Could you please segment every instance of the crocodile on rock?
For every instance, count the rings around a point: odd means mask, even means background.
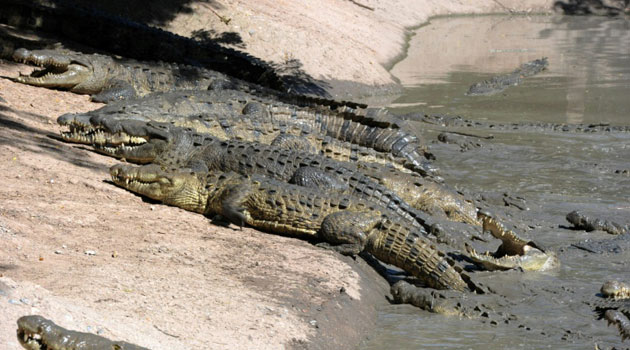
[[[423,175],[435,175],[436,171],[428,161],[426,147],[419,138],[403,130],[397,120],[383,121],[381,110],[368,110],[365,115],[357,114],[356,110],[350,111],[346,108],[333,110],[326,106],[309,106],[303,107],[281,102],[274,98],[267,98],[233,90],[219,91],[181,91],[153,94],[139,100],[123,101],[107,105],[100,109],[82,114],[62,115],[58,120],[59,124],[70,126],[70,133],[77,133],[74,142],[80,142],[80,136],[93,132],[98,123],[105,119],[133,119],[147,121],[169,122],[179,126],[193,128],[200,132],[210,133],[221,138],[236,138],[255,141],[266,142],[262,137],[270,135],[272,139],[280,133],[316,134],[346,143],[337,146],[326,140],[326,146],[336,148],[327,153],[334,157],[336,152],[346,156],[346,160],[377,162],[390,164],[402,170],[418,172]],[[362,153],[368,156],[362,158]]]
[[[18,340],[23,347],[28,350],[149,350],[146,348],[129,343],[121,341],[112,341],[106,338],[94,334],[74,331],[66,329],[41,316],[34,315],[20,317],[17,322],[17,336]]]
[[[220,215],[241,226],[245,224],[266,231],[290,236],[319,238],[328,247],[344,254],[357,254],[362,251],[366,251],[382,261],[399,267],[416,277],[432,288],[465,291],[475,285],[461,271],[452,266],[445,254],[425,240],[423,233],[415,227],[402,222],[398,214],[381,206],[350,196],[318,190],[314,190],[273,180],[260,175],[244,176],[231,172],[196,173],[184,170],[167,172],[154,164],[137,167],[116,164],[110,170],[114,183],[131,191],[164,203],[207,215]]]

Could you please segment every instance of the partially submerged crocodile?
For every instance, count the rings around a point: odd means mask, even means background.
[[[131,119],[172,123],[178,126],[193,128],[199,132],[206,132],[222,138],[234,138],[265,142],[261,137],[265,135],[276,135],[289,129],[297,130],[301,134],[317,134],[348,143],[337,147],[331,153],[345,154],[350,160],[375,161],[391,164],[400,169],[406,169],[425,175],[434,175],[436,171],[426,157],[431,157],[422,141],[417,137],[403,130],[396,120],[382,121],[381,111],[368,110],[365,117],[345,108],[333,110],[325,106],[299,107],[295,105],[281,102],[273,98],[267,98],[233,90],[220,91],[181,91],[149,95],[143,99],[110,104],[100,109],[83,114],[65,115],[58,119],[59,124],[70,126],[69,141],[81,142],[81,136],[97,132],[98,122],[104,119]],[[367,154],[369,159],[359,159],[363,153]]]
[[[517,69],[510,73],[494,77],[489,80],[473,84],[465,95],[472,96],[481,96],[479,95],[487,96],[496,94],[502,92],[511,86],[516,86],[522,82],[523,78],[535,75],[548,67],[548,61],[546,57],[531,61],[523,64]]]
[[[626,234],[630,233],[630,225],[624,225],[611,221],[588,216],[576,210],[571,212],[566,215],[566,220],[573,225],[574,228],[578,229],[582,229],[588,232],[596,230],[604,231],[614,235]]]
[[[402,173],[390,167],[374,164],[341,162],[319,155],[278,146],[274,142],[270,145],[234,140],[223,140],[163,123],[147,123],[134,120],[114,120],[110,119],[92,120],[99,132],[91,140],[91,144],[101,152],[137,163],[154,163],[166,167],[190,167],[204,171],[235,171],[244,175],[259,174],[305,186],[336,189],[340,191],[374,201],[405,214],[409,218],[416,219],[427,227],[431,226],[432,218],[411,209],[414,208],[457,221],[478,225],[475,205],[442,185],[429,181],[414,173]],[[281,133],[280,138],[287,136]]]
[[[596,302],[596,310],[600,316],[600,318],[605,318],[610,326],[612,324],[617,327],[622,338],[622,341],[626,339],[630,339],[630,286],[624,282],[614,281],[608,281],[603,284],[600,291],[602,298]]]
[[[468,249],[469,257],[477,264],[482,266],[487,270],[502,270],[518,268],[528,271],[545,271],[557,267],[559,263],[555,254],[547,250],[534,242],[520,238],[517,234],[512,231],[508,230],[491,215],[488,212],[481,210],[479,216],[483,223],[483,227],[484,231],[490,231],[493,236],[501,240],[502,244],[495,253],[491,254],[487,252],[480,254],[470,247]]]
[[[311,189],[276,181],[259,175],[243,176],[235,173],[213,172],[203,174],[186,171],[165,172],[159,166],[152,164],[139,167],[124,165],[115,165],[110,170],[114,183],[129,190],[164,203],[207,215],[221,215],[242,226],[246,224],[259,229],[280,234],[303,237],[316,237],[328,243],[328,247],[344,254],[357,254],[364,250],[381,260],[401,268],[433,288],[465,291],[475,287],[468,277],[453,266],[445,255],[425,240],[422,233],[415,227],[403,223],[397,213],[380,206],[351,196]]]
[[[20,317],[17,322],[17,337],[21,345],[28,350],[149,350],[146,348],[122,341],[112,341],[106,338],[94,334],[74,331],[66,329],[41,316],[34,315]]]

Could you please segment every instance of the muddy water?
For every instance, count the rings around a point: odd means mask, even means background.
[[[477,276],[513,301],[509,306],[495,305],[494,310],[516,315],[508,324],[495,324],[485,319],[463,319],[430,314],[406,305],[391,305],[381,311],[379,330],[362,349],[401,348],[527,349],[550,348],[574,349],[624,347],[616,330],[597,318],[588,302],[594,300],[601,284],[609,278],[630,281],[630,245],[625,241],[617,253],[595,254],[573,248],[571,244],[586,240],[609,240],[615,238],[605,233],[568,230],[564,215],[576,209],[624,224],[630,223],[630,175],[622,173],[630,168],[630,133],[601,132],[585,134],[522,128],[502,131],[470,127],[448,128],[411,119],[407,125],[428,138],[446,183],[470,193],[483,193],[488,199],[484,203],[509,222],[523,235],[542,243],[558,253],[561,267],[546,273],[500,272]],[[485,16],[438,19],[419,29],[411,41],[408,57],[393,67],[392,72],[406,86],[406,93],[388,107],[394,112],[459,115],[467,119],[494,122],[599,123],[630,126],[630,21],[582,17],[513,17]],[[549,69],[497,95],[474,97],[464,95],[471,84],[513,70],[523,63],[541,57],[549,57]],[[466,133],[480,137],[463,137],[477,145],[464,150],[458,145],[437,142],[437,135],[445,131]],[[521,208],[505,205],[504,198],[518,198]]]

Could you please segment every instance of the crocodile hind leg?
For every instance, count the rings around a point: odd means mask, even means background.
[[[296,185],[322,190],[330,191],[331,190],[341,192],[345,192],[349,190],[349,187],[347,183],[326,172],[316,168],[308,166],[304,166],[296,170],[289,182]]]
[[[345,255],[356,255],[365,249],[368,237],[367,233],[382,222],[380,213],[374,212],[353,212],[339,211],[326,216],[321,225],[320,236],[327,242],[318,246],[331,249]]]

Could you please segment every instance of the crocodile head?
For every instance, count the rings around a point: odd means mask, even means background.
[[[630,299],[630,287],[628,284],[614,280],[604,282],[600,290],[602,295],[607,298],[618,299]]]
[[[107,83],[107,73],[106,64],[95,64],[94,60],[112,60],[104,56],[97,55],[71,54],[67,54],[54,50],[36,50],[30,51],[21,47],[15,51],[13,55],[14,60],[20,62],[37,65],[43,68],[42,70],[36,70],[29,75],[21,75],[15,80],[21,83],[42,87],[64,89],[79,93],[90,94],[94,94],[99,92],[105,88]]]
[[[28,350],[78,350],[82,349],[103,350],[147,350],[146,348],[120,341],[112,341],[106,338],[89,333],[85,333],[68,330],[57,325],[49,320],[37,315],[19,317],[18,322],[17,337],[21,345]]]
[[[143,118],[135,119],[131,118],[125,119],[110,118],[106,116],[92,116],[81,114],[66,114],[58,118],[58,123],[63,126],[67,126],[69,130],[61,133],[61,138],[65,141],[92,145],[97,152],[119,158],[123,158],[131,162],[143,164],[152,162],[166,150],[177,138],[178,134],[172,131],[176,128],[167,123],[147,122]]]
[[[508,230],[490,214],[482,210],[478,214],[478,218],[482,221],[484,231],[490,231],[493,236],[501,240],[502,244],[495,253],[478,253],[471,247],[467,245],[467,250],[471,259],[477,264],[488,270],[504,270],[520,268],[526,271],[545,271],[556,267],[559,263],[554,253],[547,251],[531,241],[524,240],[512,231]]]
[[[152,164],[136,167],[120,164],[110,167],[110,172],[113,182],[117,185],[131,191],[155,200],[161,201],[167,204],[180,207],[187,210],[200,213],[205,213],[207,202],[207,189],[196,173],[179,170],[169,171],[163,170],[159,165]]]

